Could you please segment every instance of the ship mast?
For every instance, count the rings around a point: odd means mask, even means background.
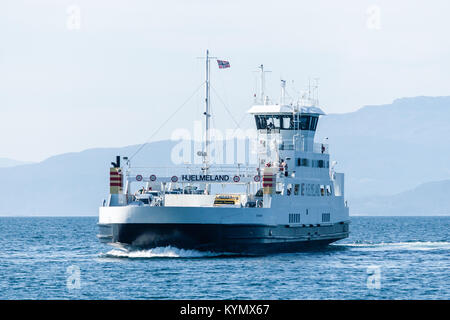
[[[204,167],[202,169],[206,175],[208,173],[209,165],[209,157],[210,135],[210,120],[211,116],[210,111],[210,60],[217,58],[209,56],[209,49],[206,52],[206,57],[198,57],[205,60],[206,73],[205,90],[205,111],[203,114],[205,117],[205,127],[204,140],[202,146],[202,151],[197,154],[202,156],[203,160]]]
[[[210,116],[211,118],[210,111],[210,64],[209,49],[206,52],[206,81],[205,104],[205,113],[204,111],[205,119],[205,135],[204,140],[203,157],[203,161],[205,165],[205,173],[207,173],[209,164],[209,155],[210,133]]]
[[[262,105],[266,105],[267,100],[265,94],[265,73],[272,72],[270,71],[266,71],[265,72],[264,67],[262,63],[259,67],[260,71],[260,80],[261,84],[260,95],[260,102]]]

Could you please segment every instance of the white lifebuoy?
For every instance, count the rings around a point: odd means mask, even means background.
[[[142,175],[138,174],[137,176],[136,174],[136,180],[138,181],[142,181],[143,179]]]
[[[260,182],[261,179],[259,175],[255,175],[257,176],[254,176],[254,181],[256,182]]]
[[[236,183],[240,181],[240,177],[236,175],[233,177],[233,181]]]
[[[150,174],[150,181],[155,181],[156,179],[156,175],[152,174],[151,176]]]

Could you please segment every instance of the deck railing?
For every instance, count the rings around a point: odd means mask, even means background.
[[[191,174],[193,175],[198,174],[198,175],[207,173],[204,165],[193,164],[191,165],[166,166],[132,167],[128,168],[128,174],[131,175],[137,174],[146,175],[156,174],[165,176],[169,176],[185,174]],[[207,170],[211,174],[220,174],[237,175],[243,177],[251,177],[258,173],[256,165],[252,166],[248,165],[210,165]]]

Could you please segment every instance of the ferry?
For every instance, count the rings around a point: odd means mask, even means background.
[[[349,209],[344,197],[344,173],[334,172],[335,162],[331,163],[328,143],[314,142],[318,122],[325,114],[318,105],[318,99],[300,99],[296,102],[285,103],[285,82],[282,81],[282,97],[279,103],[272,103],[264,93],[264,68],[260,65],[261,79],[261,93],[248,112],[254,119],[257,132],[257,163],[253,165],[213,165],[209,160],[210,92],[210,62],[212,58],[207,51],[206,60],[205,138],[200,155],[203,163],[169,168],[163,171],[151,168],[133,168],[126,157],[117,156],[110,169],[110,194],[99,209],[99,239],[104,243],[116,246],[148,249],[167,246],[204,251],[238,253],[254,253],[293,252],[319,248],[349,236]],[[136,193],[131,192],[132,184],[136,188],[137,183],[140,187]],[[225,191],[231,187],[232,192]]]

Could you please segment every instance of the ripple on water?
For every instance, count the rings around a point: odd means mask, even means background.
[[[350,248],[354,250],[367,251],[390,251],[405,250],[420,251],[443,250],[450,250],[450,242],[442,241],[433,242],[429,241],[414,241],[410,242],[401,242],[383,243],[385,242],[377,243],[360,243],[362,242],[355,243],[333,244],[330,246],[341,247],[345,247]]]

